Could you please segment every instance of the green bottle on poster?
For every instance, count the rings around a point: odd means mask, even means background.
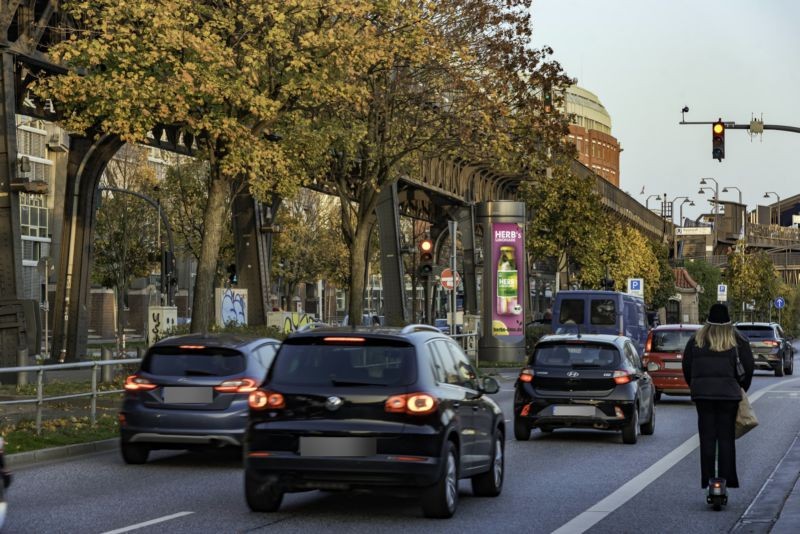
[[[497,269],[497,315],[512,315],[516,314],[518,291],[518,273],[515,256],[515,249],[511,246],[501,246],[499,252],[499,257]]]

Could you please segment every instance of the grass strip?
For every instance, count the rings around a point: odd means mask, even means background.
[[[89,417],[72,417],[46,420],[42,422],[42,430],[41,435],[36,435],[35,420],[25,420],[12,424],[0,427],[0,433],[6,440],[5,450],[6,454],[10,454],[66,445],[96,441],[117,437],[119,433],[118,421],[115,415],[100,415],[97,419],[96,425],[92,427]]]

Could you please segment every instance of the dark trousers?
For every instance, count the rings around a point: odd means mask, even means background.
[[[726,479],[728,488],[739,488],[739,483],[736,468],[735,441],[735,422],[739,401],[719,401],[699,400],[695,402],[698,415],[698,427],[700,446],[701,468],[701,488],[707,488],[709,478],[717,477]],[[718,450],[718,468],[715,476],[715,462]]]

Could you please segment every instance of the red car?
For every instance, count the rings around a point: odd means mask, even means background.
[[[682,374],[682,360],[683,352],[689,340],[702,325],[696,324],[669,324],[655,327],[649,333],[645,346],[643,361],[652,379],[656,389],[655,397],[656,401],[660,400],[662,393],[670,395],[689,395],[689,388]]]

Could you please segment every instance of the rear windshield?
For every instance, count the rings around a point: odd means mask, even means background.
[[[580,299],[562,299],[560,307],[558,311],[558,322],[562,324],[584,324],[584,300]]]
[[[615,346],[603,344],[575,343],[573,344],[557,344],[541,345],[536,348],[532,358],[532,364],[553,367],[579,367],[616,368],[619,364],[619,353]]]
[[[751,340],[775,339],[776,337],[773,328],[769,326],[747,326],[743,327],[738,327],[739,332]]]
[[[616,307],[614,299],[592,299],[590,302],[590,324],[594,325],[609,326],[614,326],[616,323]]]
[[[314,339],[310,345],[307,340],[302,344],[288,342],[284,342],[276,357],[272,370],[271,381],[282,384],[322,386],[341,386],[378,385],[385,386],[408,385],[414,380],[416,371],[414,346],[406,344],[377,343],[369,340],[358,343],[324,342]]]
[[[178,347],[160,347],[147,354],[141,366],[143,371],[151,374],[163,376],[226,376],[243,373],[246,368],[246,360],[243,354],[235,350],[216,348],[192,349],[182,349]]]
[[[683,352],[689,340],[695,335],[695,331],[685,330],[661,330],[659,331],[653,331],[651,350],[653,352],[661,352],[674,353]]]

